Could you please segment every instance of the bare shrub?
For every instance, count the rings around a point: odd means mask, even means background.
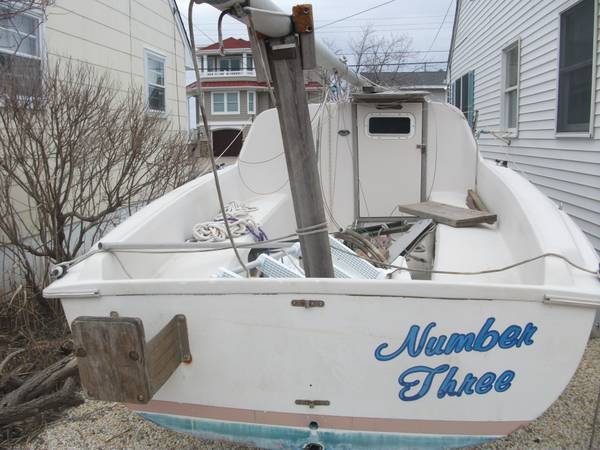
[[[136,90],[123,91],[105,75],[96,73],[91,67],[67,61],[51,68],[35,86],[28,86],[32,95],[24,96],[15,73],[5,75],[0,81],[0,185],[0,246],[12,261],[15,276],[25,281],[27,290],[37,295],[47,283],[47,268],[49,264],[71,260],[82,252],[89,243],[102,233],[120,211],[133,208],[140,202],[145,203],[186,182],[195,175],[195,165],[187,146],[187,134],[172,130],[168,120],[147,110],[143,93]]]
[[[380,82],[378,75],[382,73],[396,73],[400,72],[404,62],[410,55],[410,51],[412,44],[412,40],[408,35],[395,33],[387,35],[378,34],[377,31],[373,25],[368,25],[361,29],[360,35],[356,38],[351,40],[349,45],[350,49],[353,68],[358,73],[365,73],[374,74],[374,81]]]

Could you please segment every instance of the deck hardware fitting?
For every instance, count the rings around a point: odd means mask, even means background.
[[[298,399],[294,401],[296,405],[308,406],[310,409],[314,409],[317,406],[330,406],[330,403],[331,404],[329,400],[312,400]]]
[[[303,307],[307,309],[312,308],[321,308],[325,306],[325,302],[321,300],[311,300],[297,299],[291,301],[291,305],[295,307]]]
[[[349,135],[350,135],[350,131],[345,129],[338,131],[338,135],[343,136],[341,137],[345,137]]]

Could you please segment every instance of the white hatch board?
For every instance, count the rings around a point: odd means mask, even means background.
[[[377,104],[357,104],[358,149],[359,209],[361,217],[388,217],[402,215],[396,205],[420,202],[421,195],[421,165],[422,155],[419,146],[422,142],[422,103],[403,103],[400,109],[377,109]]]

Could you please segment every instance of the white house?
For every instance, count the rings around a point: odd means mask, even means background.
[[[18,65],[34,71],[40,71],[61,57],[89,63],[100,72],[106,71],[123,89],[143,87],[150,109],[169,118],[174,129],[186,130],[188,126],[188,116],[186,92],[186,67],[192,67],[191,49],[175,0],[57,0],[47,8],[45,18],[39,11],[31,10],[16,18],[0,21],[0,71],[15,58],[27,63]]]
[[[491,0],[485,1],[457,0],[448,79],[451,83],[452,101],[475,125],[481,151],[484,157],[506,162],[514,169],[522,173],[568,212],[585,232],[595,247],[600,253],[600,127],[599,0]]]

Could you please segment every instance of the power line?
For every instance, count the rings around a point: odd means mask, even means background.
[[[447,64],[447,61],[419,61],[415,62],[411,62],[391,63],[382,63],[360,64],[351,64],[347,67],[372,67],[389,66],[393,66],[420,65],[420,66],[424,65]]]
[[[454,4],[454,0],[450,0],[450,2],[447,9],[441,24],[429,48],[430,51],[433,47],[443,27],[452,5]]]
[[[337,23],[341,22],[364,13],[395,2],[396,0],[389,0],[389,1],[376,5],[370,8],[366,9],[345,17],[336,20],[328,23],[319,27],[319,28],[323,28],[331,25]]]

